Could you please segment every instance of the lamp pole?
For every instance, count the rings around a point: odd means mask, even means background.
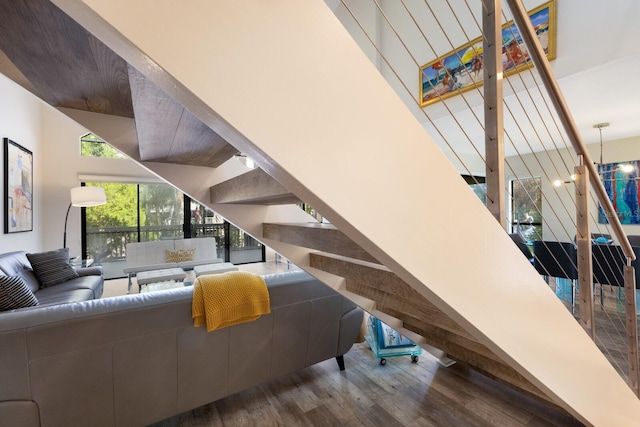
[[[87,207],[103,205],[107,202],[105,192],[102,187],[89,186],[79,186],[71,189],[71,202],[68,207],[65,218],[64,232],[63,237],[63,247],[66,247],[66,238],[68,217],[71,206],[82,207]]]
[[[66,248],[66,243],[67,225],[68,217],[70,209],[72,205],[71,203],[70,203],[67,210],[65,220],[64,232],[63,239],[63,248]]]

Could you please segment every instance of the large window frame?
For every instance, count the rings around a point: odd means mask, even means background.
[[[135,186],[135,207],[131,208],[136,214],[135,225],[129,221],[123,226],[104,226],[96,224],[100,229],[88,228],[86,207],[81,209],[81,240],[83,258],[93,258],[93,252],[107,254],[102,260],[124,260],[126,243],[161,239],[184,238],[215,237],[218,248],[218,257],[235,264],[262,262],[266,261],[266,250],[265,246],[215,213],[187,195],[176,189],[176,201],[179,196],[182,202],[169,202],[149,208],[159,210],[158,206],[163,209],[172,204],[174,210],[179,206],[181,211],[171,213],[171,223],[161,222],[149,228],[149,224],[142,224],[146,215],[142,215],[143,205],[142,195],[144,188],[161,185],[173,188],[167,183],[142,183],[120,182],[105,183],[92,180],[87,184],[107,187],[111,184],[119,184]],[[94,235],[92,242],[89,241],[89,234]],[[109,278],[124,277],[123,271],[121,276],[114,276]],[[114,239],[117,246],[114,250],[113,243]],[[108,237],[98,237],[105,234]],[[81,185],[87,185],[84,181]],[[101,248],[106,250],[95,250]]]

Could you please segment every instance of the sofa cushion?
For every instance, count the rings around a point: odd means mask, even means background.
[[[26,256],[26,251],[14,251],[0,254],[0,272],[7,276],[20,276],[27,284],[32,292],[36,292],[41,287]]]
[[[53,287],[50,287],[37,292],[37,297],[40,305],[54,305],[88,301],[93,299],[94,292],[90,289],[83,288],[73,289],[63,292],[46,292],[57,288],[57,286]]]
[[[165,254],[165,250],[175,250],[173,240],[159,240],[148,242],[131,242],[126,244],[126,266],[124,270],[126,273],[133,272],[144,271],[144,269],[158,269],[154,266],[164,263]],[[174,267],[176,266],[176,263],[168,263]]]
[[[46,288],[42,288],[35,293],[36,296],[41,304],[44,298],[45,299],[54,294],[61,294],[78,290],[88,290],[92,293],[85,299],[95,299],[100,298],[103,292],[103,278],[100,276],[80,276],[80,277],[60,283],[55,286]]]
[[[0,276],[0,311],[29,307],[38,305],[38,301],[33,292],[29,288],[26,282],[20,276]]]
[[[41,286],[44,288],[58,284],[74,278],[78,278],[78,274],[69,263],[68,247],[53,251],[49,251],[40,253],[29,253],[26,255]]]
[[[216,239],[212,237],[208,237],[204,238],[178,239],[174,240],[174,250],[195,250],[193,261],[197,261],[210,260],[218,258]],[[203,265],[203,262],[199,263]]]

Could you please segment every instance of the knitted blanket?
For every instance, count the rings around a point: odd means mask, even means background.
[[[264,314],[270,314],[270,298],[265,282],[261,276],[247,272],[234,271],[224,273],[198,276],[194,283],[192,307],[192,316],[195,327],[206,326],[208,332],[236,324],[255,320]]]

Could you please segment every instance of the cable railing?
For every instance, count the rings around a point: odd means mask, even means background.
[[[636,249],[632,248],[617,217],[598,171],[579,133],[546,58],[554,56],[555,4],[552,0],[527,13],[519,0],[506,0],[509,7],[501,10],[503,29],[502,59],[504,70],[503,122],[505,187],[496,193],[513,196],[513,182],[524,184],[531,179],[540,179],[539,191],[524,194],[524,204],[531,207],[528,214],[540,219],[542,234],[536,246],[540,252],[530,251],[534,266],[541,272],[553,271],[556,276],[543,274],[559,296],[567,286],[575,297],[567,304],[615,368],[638,394],[637,319],[635,315],[635,281]],[[483,51],[478,48],[495,42],[482,33],[485,4],[477,0],[444,0],[436,5],[425,0],[391,2],[342,0],[335,14],[462,175],[474,177],[490,173],[485,146],[487,127],[484,108],[485,88],[482,73]],[[509,219],[504,225],[508,232],[513,233],[512,224],[523,220],[512,202],[505,197]],[[527,16],[548,13],[546,22],[534,26]],[[493,203],[492,192],[484,190],[488,203]],[[549,258],[541,252],[550,250],[557,249]],[[541,265],[542,257],[547,261],[547,270]],[[566,245],[553,245],[545,242],[560,242]],[[420,80],[416,81],[416,70],[420,71]],[[583,185],[586,176],[591,186]]]

